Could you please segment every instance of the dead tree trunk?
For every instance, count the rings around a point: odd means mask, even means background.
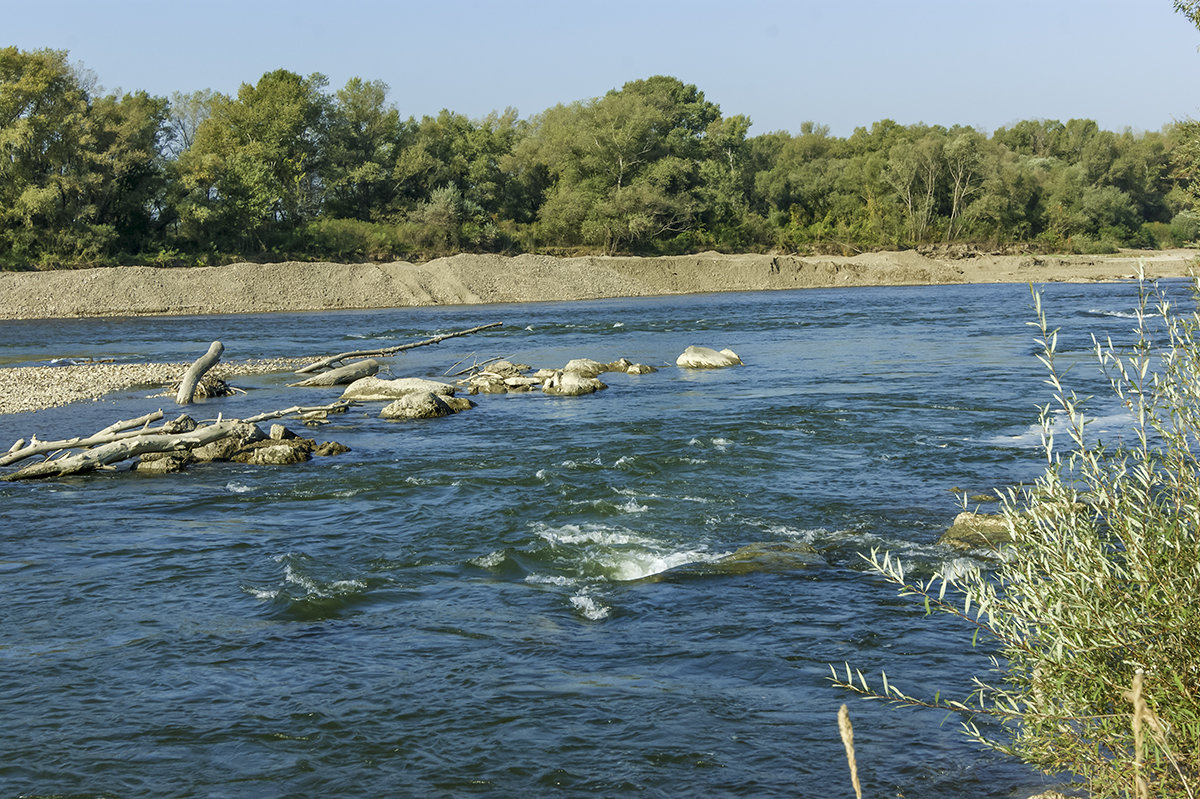
[[[223,344],[219,341],[213,341],[207,352],[193,363],[185,373],[176,395],[176,402],[181,405],[192,404],[197,384],[204,374],[218,362],[224,349]]]

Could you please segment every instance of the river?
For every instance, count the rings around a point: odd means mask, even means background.
[[[439,378],[458,360],[502,356],[540,368],[578,357],[631,360],[665,367],[650,375],[603,375],[610,389],[581,399],[528,394],[475,397],[478,407],[445,419],[403,423],[378,419],[379,404],[359,407],[308,434],[348,444],[352,452],[287,468],[213,464],[154,478],[122,471],[34,484],[0,484],[0,794],[87,797],[467,796],[775,797],[852,795],[835,715],[848,702],[866,796],[1025,797],[1044,783],[1040,774],[970,744],[941,713],[893,709],[845,694],[829,684],[829,664],[849,663],[915,691],[961,696],[988,665],[986,648],[972,649],[968,630],[925,614],[866,568],[860,554],[879,547],[899,554],[924,575],[963,556],[935,544],[960,508],[959,493],[983,494],[1039,473],[1037,404],[1049,400],[1034,346],[1029,288],[1010,284],[730,294],[541,304],[171,318],[0,322],[0,364],[41,364],[57,357],[189,362],[219,338],[229,359],[312,355],[393,345],[499,320],[504,326],[394,358],[391,375]],[[1127,338],[1137,289],[1127,284],[1051,285],[1044,301],[1081,394],[1104,395],[1103,380],[1090,363],[1090,334]],[[0,417],[0,443],[89,432],[173,403],[142,389],[62,408]],[[234,379],[248,393],[193,406],[198,418],[242,415],[337,398],[338,390],[288,388],[289,374]],[[676,369],[673,360],[690,343],[736,350],[746,366],[705,372]],[[721,559],[747,545],[804,545],[813,553],[737,566]]]

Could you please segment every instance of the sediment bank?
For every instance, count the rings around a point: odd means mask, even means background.
[[[1097,256],[982,255],[960,258],[926,257],[914,251],[869,253],[852,256],[791,256],[706,254],[654,258],[458,255],[425,263],[349,264],[315,263],[235,264],[221,267],[181,268],[124,267],[58,271],[0,273],[0,319],[15,319],[271,312],[569,300],[696,293],[856,286],[1015,282],[1020,283],[1109,280],[1132,277],[1141,258],[1150,277],[1187,276],[1197,254],[1193,249]]]

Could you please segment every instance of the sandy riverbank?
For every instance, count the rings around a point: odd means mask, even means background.
[[[880,285],[923,285],[961,283],[1092,281],[1130,278],[1141,260],[1150,278],[1188,276],[1198,252],[1192,249],[1105,256],[977,256],[962,258],[930,258],[915,252],[873,253],[847,257],[810,257],[707,254],[646,259],[632,258],[459,255],[426,263],[354,264],[309,263],[243,264],[209,268],[165,269],[138,267],[0,274],[0,319],[15,319],[291,311],[590,299],[608,297]],[[178,378],[187,364],[83,364],[60,367],[0,368],[0,413],[18,413],[88,400],[131,387],[169,384]],[[291,369],[294,365],[264,362],[220,365],[219,376]]]
[[[426,263],[350,264],[314,263],[247,264],[185,269],[126,267],[44,272],[0,272],[0,319],[290,311],[569,300],[731,291],[775,290],[851,286],[1013,282],[1020,283],[1109,280],[1132,276],[1141,257],[1149,277],[1186,276],[1198,251],[1174,250],[1104,256],[1013,256],[981,255],[963,258],[927,257],[913,251],[813,257],[705,254],[662,258],[459,255]]]

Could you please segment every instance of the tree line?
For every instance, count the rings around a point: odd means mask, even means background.
[[[1025,120],[987,134],[971,127],[877,122],[840,138],[818,124],[750,137],[750,118],[725,114],[695,86],[665,75],[632,81],[597,98],[560,104],[524,120],[512,108],[476,120],[448,110],[419,119],[402,117],[382,81],[354,78],[332,92],[324,76],[273,70],[230,96],[208,90],[156,98],[144,92],[102,93],[87,70],[70,65],[66,51],[0,49],[0,267],[19,268],[132,263],[188,264],[281,259],[381,260],[425,258],[454,252],[674,254],[712,249],[728,251],[846,252],[946,244],[1106,253],[1120,247],[1179,246],[1200,239],[1200,215],[1196,210],[1200,137],[1196,122],[1173,123],[1156,132],[1106,131],[1091,120]]]

